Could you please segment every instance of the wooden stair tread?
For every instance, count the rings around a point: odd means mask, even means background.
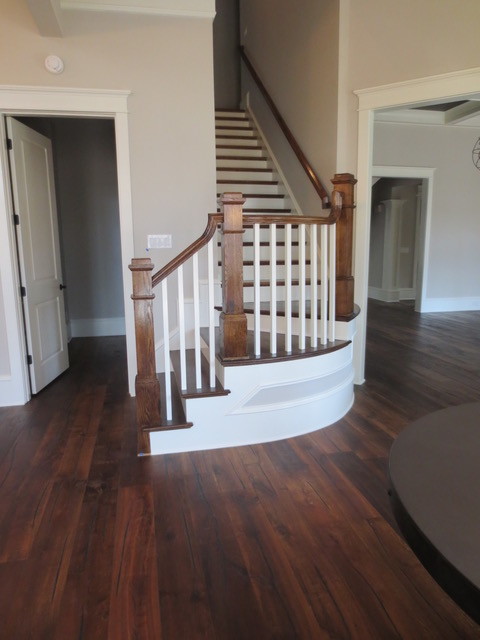
[[[279,287],[286,286],[286,279],[277,279],[276,284]],[[254,281],[244,280],[243,285],[245,287],[254,287]],[[270,280],[260,280],[260,286],[264,287],[266,286],[270,286]],[[299,286],[300,283],[299,279],[292,279],[292,286]],[[305,286],[310,286],[311,282],[311,279],[305,279]],[[317,284],[320,285],[321,281],[317,279]]]
[[[225,171],[238,172],[261,173],[272,173],[274,169],[270,168],[256,168],[234,167],[223,167],[219,166],[216,171]]]
[[[226,145],[216,145],[216,149],[228,149],[247,150],[257,150],[262,149],[262,147],[258,145],[235,145],[230,144]]]
[[[224,131],[222,130],[229,131],[253,131],[253,127],[249,126],[240,127],[225,125],[227,126],[222,125],[218,125],[215,127],[216,131]]]
[[[246,193],[247,194],[243,194],[246,199],[251,198],[258,198],[273,199],[277,198],[278,199],[283,199],[285,198],[285,194],[274,194]]]
[[[172,419],[167,421],[166,414],[165,376],[165,373],[156,373],[160,384],[160,407],[161,419],[160,423],[147,428],[143,428],[143,431],[147,433],[159,431],[182,429],[191,428],[194,423],[187,421],[175,378],[174,373],[171,371],[172,407]]]
[[[234,182],[234,184],[238,184],[259,185],[278,185],[280,182],[272,180],[266,181],[241,180],[237,180],[233,181],[226,179],[221,179],[217,180],[217,184],[230,184]],[[247,193],[243,195],[248,195]]]
[[[290,214],[292,213],[291,209],[287,209],[265,208],[244,208],[243,211],[245,213],[267,213],[283,215]],[[247,196],[248,198],[248,193]]]
[[[273,355],[269,353],[270,345],[270,334],[267,332],[261,332],[261,355],[257,357],[254,353],[254,331],[247,331],[247,357],[241,360],[232,361],[223,359],[222,354],[217,351],[217,356],[224,366],[243,366],[247,365],[280,362],[295,359],[300,359],[312,357],[333,352],[343,348],[349,345],[351,341],[339,340],[322,345],[318,344],[316,348],[309,345],[310,338],[306,339],[306,348],[302,350],[298,346],[298,336],[292,336],[292,352],[285,352],[285,338],[284,334],[277,334],[277,354]],[[201,328],[201,334],[203,339],[208,343],[208,328]],[[218,327],[216,330],[216,344],[219,345]]]
[[[276,310],[276,315],[280,317],[285,317],[285,301],[277,301]],[[270,302],[260,302],[260,315],[270,315]],[[291,314],[293,318],[299,318],[299,301],[295,300],[292,303],[292,310]],[[254,303],[244,302],[244,312],[250,314],[254,314]],[[307,300],[305,307],[305,314],[306,318],[311,319],[311,300]],[[317,319],[321,319],[321,302],[317,300]]]
[[[264,162],[270,160],[266,157],[262,156],[237,156],[221,155],[217,155],[215,159],[220,160],[251,161],[262,161]]]
[[[170,356],[175,375],[180,396],[186,399],[203,397],[220,396],[228,395],[231,391],[225,390],[218,379],[215,380],[216,384],[213,388],[209,386],[209,372],[208,363],[205,357],[201,354],[201,387],[197,389],[195,379],[195,353],[194,349],[186,349],[186,362],[187,388],[183,390],[180,389],[180,351],[171,351]]]
[[[258,140],[258,138],[254,136],[246,136],[244,137],[236,135],[232,135],[216,134],[216,139],[229,140],[245,140],[243,139],[252,140]]]
[[[254,266],[254,260],[243,260],[243,266]],[[267,266],[271,265],[270,260],[260,260],[259,262],[260,266]],[[277,266],[285,266],[286,262],[285,260],[277,260],[276,263]],[[299,260],[292,260],[290,264],[293,266],[299,266]],[[311,264],[311,260],[306,260],[305,263],[307,266]],[[218,266],[222,266],[222,263],[219,259]]]
[[[259,243],[261,247],[266,247],[270,246],[270,242],[268,241],[260,241],[260,243]],[[247,246],[249,247],[254,246],[254,242],[250,241],[244,241],[242,246]],[[277,247],[281,247],[285,246],[285,242],[283,241],[277,241],[276,244]],[[292,246],[297,246],[299,245],[298,241],[292,241]],[[219,247],[221,246],[221,242],[220,241],[217,243]]]

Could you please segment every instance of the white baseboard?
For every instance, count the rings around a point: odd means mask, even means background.
[[[71,338],[84,337],[95,337],[119,335],[125,335],[125,321],[124,317],[115,317],[113,318],[97,318],[75,319],[70,319]]]
[[[422,313],[427,312],[444,312],[467,311],[480,311],[480,297],[459,297],[457,298],[427,298],[423,300],[421,311]]]

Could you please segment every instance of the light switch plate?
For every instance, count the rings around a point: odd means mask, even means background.
[[[147,235],[147,248],[149,249],[168,248],[172,248],[172,235],[170,234],[158,235],[160,234]]]

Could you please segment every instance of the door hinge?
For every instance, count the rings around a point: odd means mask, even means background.
[[[6,143],[8,151],[13,149],[13,145],[12,140],[13,139],[7,138]]]
[[[18,214],[13,214],[14,225],[18,226],[19,224],[20,226],[20,219]]]
[[[33,363],[33,359],[31,355],[27,355],[26,360],[27,358],[27,363],[28,365],[32,365]]]
[[[26,288],[23,286],[20,287],[20,292],[22,297],[26,297]]]

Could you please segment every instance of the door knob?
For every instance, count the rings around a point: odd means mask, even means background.
[[[67,288],[66,285],[60,284],[59,286],[60,290],[62,290]]]

